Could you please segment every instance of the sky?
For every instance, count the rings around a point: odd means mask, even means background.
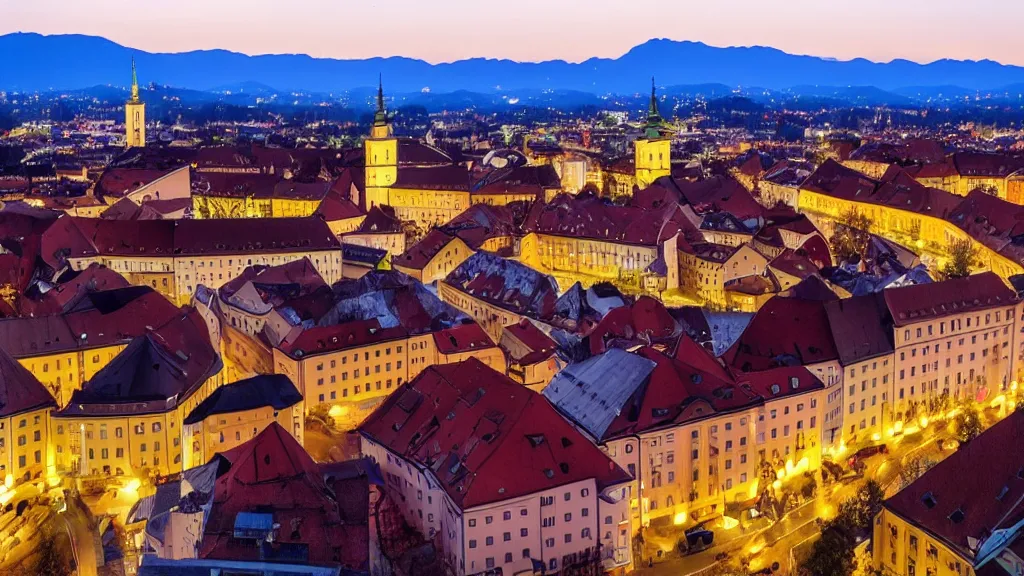
[[[49,34],[74,33],[102,36],[129,47],[152,52],[173,52],[218,48],[250,54],[303,53],[317,57],[362,58],[377,56],[409,56],[437,63],[472,57],[507,58],[522,61],[561,59],[578,62],[590,57],[616,57],[650,38],[701,41],[714,46],[771,46],[792,53],[847,59],[862,57],[881,62],[900,57],[924,63],[943,58],[996,60],[1005,64],[1024,65],[1024,38],[1017,24],[1024,19],[1024,3],[1019,0],[765,0],[644,0],[518,0],[488,3],[477,0],[29,0],[0,0],[0,34],[19,31]]]

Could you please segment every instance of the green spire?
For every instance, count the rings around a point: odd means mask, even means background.
[[[662,137],[665,127],[664,121],[660,115],[658,108],[655,80],[652,75],[652,86],[647,120],[645,124],[645,136],[652,139]]]
[[[380,76],[377,97],[377,109],[374,116],[374,126],[382,126],[387,124],[387,115],[384,103],[384,98],[382,84],[382,76]]]
[[[133,56],[132,61],[132,74],[131,97],[131,102],[139,102],[139,90],[137,78],[136,67],[135,61]]]

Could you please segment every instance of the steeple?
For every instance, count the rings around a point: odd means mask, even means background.
[[[388,123],[387,114],[384,103],[384,98],[382,84],[382,76],[380,76],[377,97],[377,108],[374,117],[374,126],[383,126]]]
[[[139,90],[137,78],[135,61],[133,56],[132,61],[132,74],[131,97],[131,102],[139,102]]]
[[[648,138],[657,138],[661,137],[664,130],[665,130],[664,121],[660,115],[658,108],[658,103],[656,91],[656,86],[654,77],[652,75],[652,84],[648,115],[645,125],[645,136]]]

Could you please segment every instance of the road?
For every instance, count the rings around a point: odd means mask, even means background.
[[[879,482],[889,495],[898,490],[901,464],[912,457],[925,456],[938,462],[952,451],[939,449],[938,439],[948,439],[949,433],[945,426],[936,423],[933,427],[912,437],[900,438],[890,444],[889,453],[872,457],[866,460],[867,466],[862,476],[831,484],[819,489],[817,497],[790,511],[778,522],[764,529],[744,531],[740,527],[723,534],[716,534],[716,544],[707,550],[686,556],[672,555],[650,567],[645,566],[634,572],[639,576],[693,576],[719,564],[715,557],[724,552],[730,557],[725,562],[735,563],[735,559],[742,558],[749,559],[751,571],[768,567],[777,562],[782,573],[789,573],[791,561],[790,552],[796,546],[807,545],[819,534],[818,519],[830,517],[835,514],[840,503],[854,496],[869,478]]]

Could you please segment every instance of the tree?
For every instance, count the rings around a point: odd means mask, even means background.
[[[935,466],[936,462],[926,456],[915,456],[902,465],[899,474],[901,490],[908,486],[930,469]]]
[[[946,251],[949,259],[939,272],[939,275],[942,280],[946,280],[965,277],[971,274],[971,267],[977,256],[977,250],[973,245],[972,241],[968,239],[953,239],[948,243]]]
[[[846,261],[856,257],[862,257],[866,254],[870,241],[870,230],[873,223],[868,217],[854,208],[844,212],[836,223],[834,232],[829,241],[835,254],[839,261]]]
[[[961,403],[954,419],[955,433],[956,439],[962,444],[968,443],[976,437],[982,432],[982,426],[979,414],[977,408],[971,403],[967,401]]]
[[[821,538],[815,542],[810,556],[803,567],[806,572],[814,576],[849,576],[854,570],[854,548],[852,539],[833,521],[826,524],[823,528]]]
[[[325,403],[320,403],[309,409],[306,415],[306,426],[314,425],[319,425],[327,429],[334,429],[335,425],[335,420],[330,414],[330,405]]]

